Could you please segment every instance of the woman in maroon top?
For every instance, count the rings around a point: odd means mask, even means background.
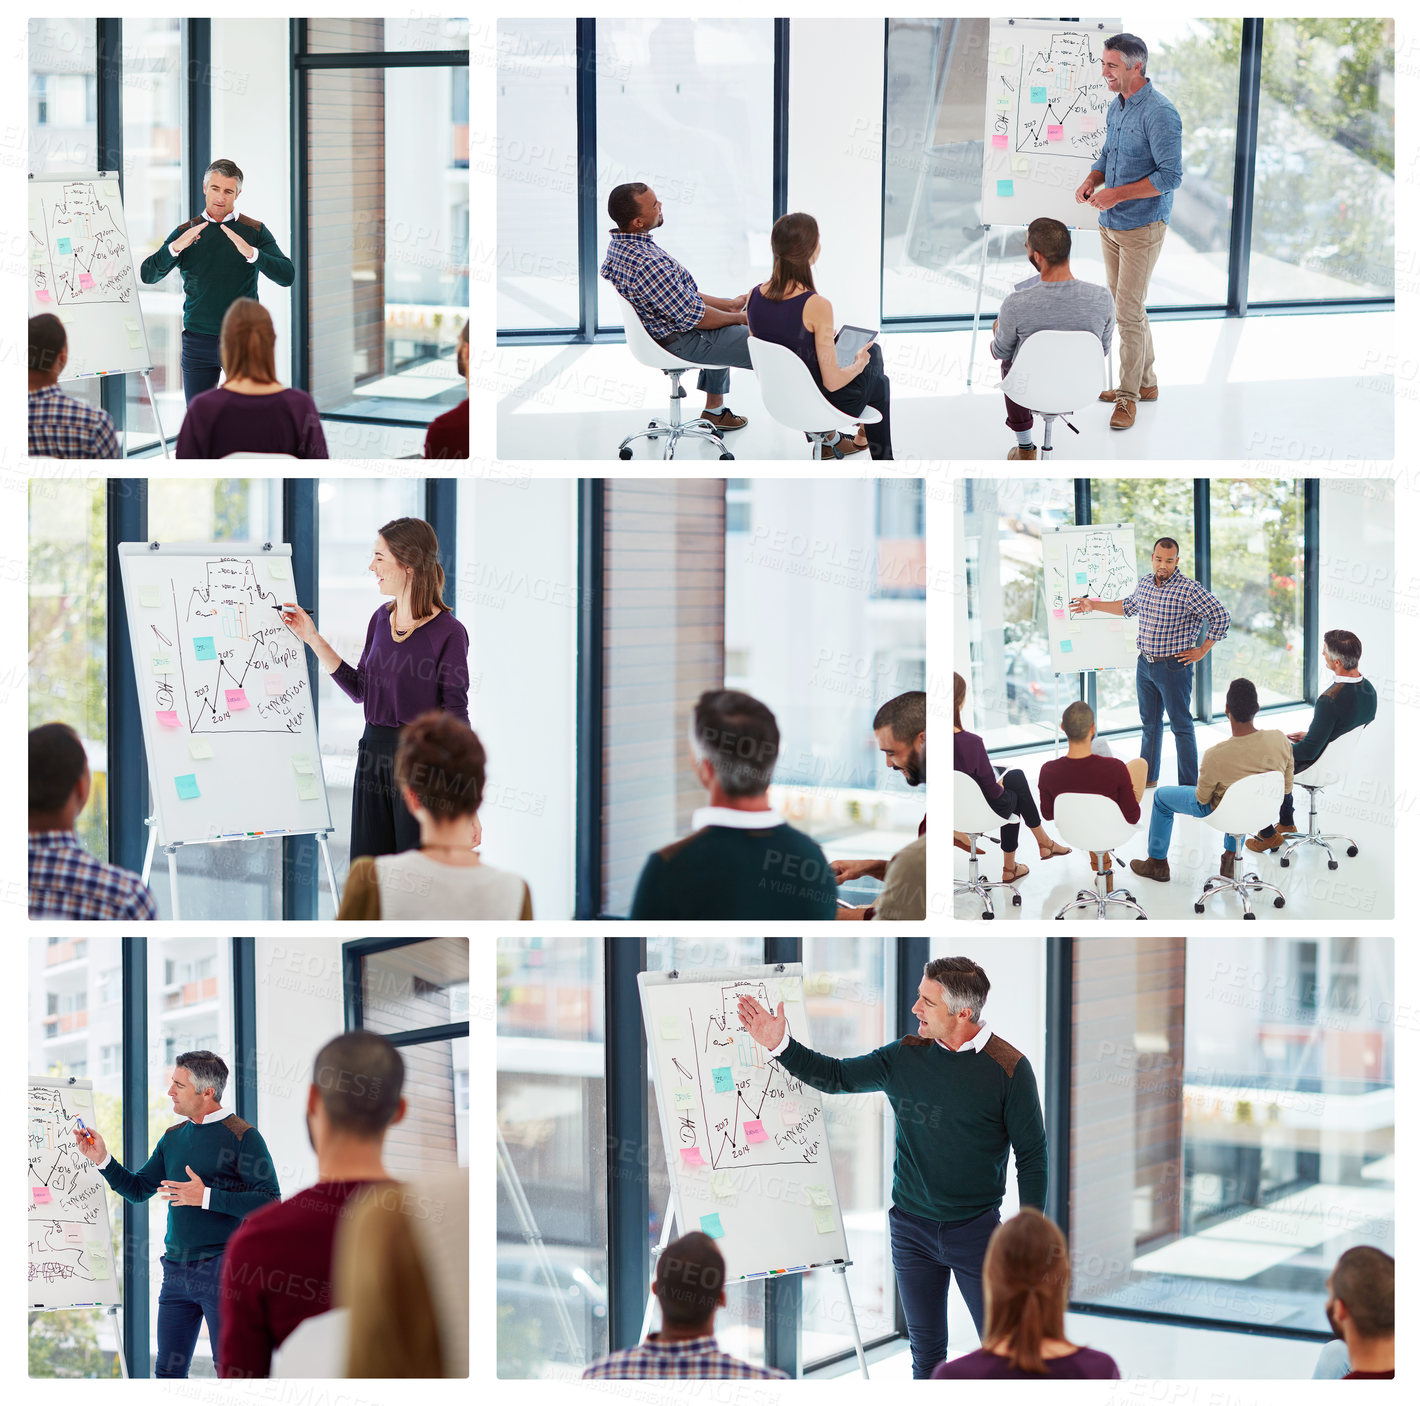
[[[369,570],[376,576],[381,594],[395,598],[372,614],[358,666],[351,667],[317,631],[310,616],[294,602],[284,604],[282,620],[313,651],[334,683],[353,701],[363,704],[366,725],[359,747],[353,795],[350,858],[394,854],[420,846],[420,827],[403,802],[393,770],[401,726],[431,709],[448,713],[468,725],[468,634],[441,598],[444,581],[437,537],[427,521],[399,517],[380,528]]]
[[[970,775],[976,781],[989,805],[1004,820],[1018,813],[1036,839],[1042,861],[1072,852],[1054,840],[1045,832],[1028,780],[1018,768],[1006,770],[999,780],[980,736],[967,731],[962,727],[960,710],[966,695],[966,683],[960,674],[954,674],[954,770]],[[1003,883],[1013,883],[1029,874],[1028,867],[1015,862],[1020,825],[1017,821],[1001,825],[1000,840],[1003,852]],[[962,831],[954,831],[954,843],[958,848],[969,849],[968,837]]]
[[[1110,1355],[1073,1344],[1064,1335],[1064,1315],[1068,1300],[1069,1257],[1063,1232],[1037,1210],[1028,1207],[995,1229],[986,1251],[982,1269],[986,1319],[981,1348],[935,1367],[931,1379],[1121,1379],[1118,1367]]]
[[[426,434],[424,459],[467,459],[469,455],[469,402],[467,396],[461,403],[432,422]],[[460,374],[469,382],[469,333],[466,319],[457,343],[456,360]]]

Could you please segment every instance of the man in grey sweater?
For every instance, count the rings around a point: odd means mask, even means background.
[[[1115,323],[1114,301],[1106,287],[1075,279],[1070,269],[1071,236],[1068,228],[1058,220],[1043,216],[1031,222],[1027,230],[1027,258],[1039,276],[1022,283],[1003,302],[993,329],[992,355],[1002,362],[1001,372],[1004,379],[1024,340],[1041,330],[1085,330],[1100,338],[1104,356],[1110,351]],[[1016,435],[1017,443],[1006,456],[1012,460],[1036,460],[1037,450],[1032,439],[1033,418],[1031,410],[1006,397],[1006,424]]]

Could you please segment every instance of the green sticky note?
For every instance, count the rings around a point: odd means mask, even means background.
[[[319,799],[320,792],[317,780],[314,775],[297,777],[297,795],[300,800],[306,801]]]
[[[1045,104],[1047,101],[1047,89],[1043,86],[1032,86],[1030,90],[1031,95],[1030,100],[1032,104]]]
[[[1060,648],[1062,652],[1072,652],[1072,642],[1068,639],[1063,639],[1060,644]]]
[[[660,1023],[661,1038],[666,1041],[679,1041],[681,1037],[678,1019],[674,1017],[664,1017]]]
[[[314,769],[308,754],[295,754],[290,758],[293,771],[300,775],[314,775]]]
[[[674,1106],[678,1109],[689,1109],[694,1107],[693,1091],[687,1088],[674,1090]]]
[[[712,1193],[717,1199],[730,1199],[736,1194],[732,1179],[729,1173],[725,1171],[720,1171],[713,1174],[710,1185]]]
[[[171,672],[173,667],[171,657],[167,655],[154,655],[151,661],[151,666],[154,676],[161,677]]]
[[[71,240],[67,237],[62,237],[57,239],[57,249],[59,254],[67,256],[72,252]]]
[[[193,644],[195,658],[200,661],[210,661],[218,658],[213,637],[207,636],[205,637],[194,637]]]
[[[97,1282],[108,1279],[110,1274],[109,1257],[100,1251],[87,1250],[83,1258],[93,1280]]]
[[[189,754],[195,759],[210,759],[214,754],[210,741],[202,737],[194,737],[189,740]]]
[[[1025,155],[1013,155],[1010,159],[1010,168],[1014,174],[1028,174],[1029,170],[1029,161]]]
[[[1003,92],[996,95],[995,108],[1002,110],[1009,110],[1011,103],[1011,98],[1009,93]]]
[[[161,594],[159,588],[155,586],[142,586],[139,590],[139,600],[142,608],[161,608]]]
[[[700,1226],[703,1233],[713,1238],[722,1238],[725,1234],[721,1221],[720,1213],[712,1213],[700,1217]]]
[[[725,1093],[734,1091],[734,1083],[730,1066],[712,1068],[715,1092]]]
[[[138,324],[132,320],[126,320],[124,324],[130,349],[139,349],[142,345],[142,335]]]
[[[836,1229],[836,1223],[834,1213],[831,1207],[816,1207],[813,1211],[813,1219],[816,1232],[820,1234],[831,1233]]]
[[[177,775],[175,782],[177,793],[180,799],[191,799],[198,798],[200,792],[195,774]]]
[[[825,1186],[809,1186],[805,1188],[812,1205],[820,1207],[827,1207],[832,1205]]]
[[[996,183],[996,192],[998,197],[1003,198],[1013,197],[1014,193],[1013,179],[998,179]]]

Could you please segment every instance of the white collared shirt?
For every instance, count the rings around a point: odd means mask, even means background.
[[[785,823],[775,810],[749,811],[727,807],[705,806],[694,810],[691,817],[691,829],[696,830],[709,826],[718,826],[735,829],[749,830],[773,828]]]
[[[204,207],[202,218],[212,224],[223,224],[234,221],[237,217],[235,209],[220,222],[213,219]],[[256,263],[258,256],[258,252],[254,247],[251,256],[246,259],[247,264]],[[181,257],[170,243],[169,251],[174,259]]]
[[[219,1108],[204,1116],[202,1125],[220,1121],[226,1118],[231,1114],[231,1109]],[[201,1208],[205,1210],[210,1209],[211,1186],[204,1188]],[[109,1165],[113,1159],[111,1151],[105,1157],[103,1161],[96,1166],[100,1172]]]

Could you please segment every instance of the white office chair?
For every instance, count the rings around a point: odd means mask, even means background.
[[[1114,853],[1137,832],[1139,826],[1126,821],[1118,804],[1107,796],[1083,793],[1067,793],[1056,796],[1054,811],[1055,825],[1062,839],[1072,847],[1086,850],[1096,856],[1097,870],[1094,890],[1079,889],[1076,899],[1064,905],[1054,917],[1062,921],[1068,911],[1094,908],[1096,918],[1106,918],[1110,903],[1136,912],[1137,920],[1146,920],[1148,915],[1129,890],[1119,888],[1110,893],[1107,887],[1111,871],[1104,868],[1104,853]]]
[[[839,461],[844,457],[837,443],[845,431],[851,434],[857,423],[874,424],[881,422],[881,413],[868,405],[856,417],[837,409],[823,395],[804,361],[788,347],[751,336],[748,340],[750,358],[759,382],[762,399],[769,415],[784,426],[804,432],[810,443],[811,459],[825,448]]]
[[[1329,842],[1345,842],[1347,857],[1356,857],[1359,851],[1354,840],[1341,834],[1317,832],[1317,797],[1327,787],[1342,784],[1369,728],[1368,724],[1346,733],[1328,743],[1320,758],[1302,774],[1307,780],[1294,776],[1294,787],[1307,791],[1309,799],[1308,827],[1306,833],[1284,836],[1279,862],[1283,868],[1289,867],[1291,854],[1296,850],[1315,846],[1327,851],[1329,871],[1340,867]]]
[[[702,417],[682,422],[680,404],[687,394],[680,378],[689,370],[724,370],[724,366],[691,362],[666,350],[647,332],[636,311],[620,294],[615,293],[622,310],[627,346],[637,361],[644,365],[661,371],[670,378],[670,399],[668,416],[665,420],[653,418],[645,429],[626,436],[619,448],[619,456],[623,461],[632,458],[631,444],[641,438],[662,439],[662,459],[672,460],[677,446],[682,437],[709,441],[719,450],[720,460],[733,460],[734,456],[727,448],[715,425]]]
[[[1102,343],[1095,334],[1084,331],[1043,330],[1032,334],[1018,347],[1009,372],[996,388],[1043,420],[1043,439],[1040,456],[1043,461],[1052,455],[1052,424],[1060,417],[1074,433],[1080,433],[1068,418],[1089,403],[1094,403],[1107,381]]]
[[[1249,853],[1244,846],[1247,836],[1275,821],[1283,793],[1284,778],[1281,772],[1271,771],[1246,776],[1229,786],[1219,804],[1204,819],[1205,824],[1222,833],[1235,836],[1234,878],[1229,879],[1218,873],[1208,879],[1201,895],[1194,905],[1195,914],[1203,914],[1206,900],[1220,892],[1236,892],[1242,901],[1244,919],[1255,920],[1248,891],[1270,891],[1275,894],[1274,907],[1284,908],[1285,899],[1280,889],[1261,880],[1257,872],[1246,872],[1245,861]]]
[[[221,457],[225,459],[263,459],[286,460],[297,460],[300,456],[282,453],[236,451]]]
[[[969,878],[966,882],[954,880],[954,898],[963,893],[972,893],[983,905],[982,920],[992,920],[995,916],[990,890],[998,887],[1011,890],[1013,906],[1021,906],[1021,895],[1012,884],[989,881],[978,873],[978,838],[985,833],[998,831],[1004,820],[987,803],[976,781],[965,772],[954,772],[954,829],[968,833],[971,849],[969,860]]]

